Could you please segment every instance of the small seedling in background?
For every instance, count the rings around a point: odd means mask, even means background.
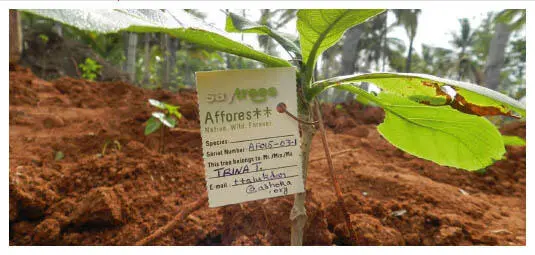
[[[62,160],[64,157],[64,153],[61,151],[56,151],[55,154],[54,160],[57,161]]]
[[[79,66],[82,71],[82,77],[87,80],[94,81],[97,77],[98,72],[99,72],[102,67],[101,65],[100,65],[94,60],[90,58],[86,58],[84,63],[79,64]]]
[[[108,145],[111,143],[111,140],[107,140],[103,146],[102,152],[99,154],[96,155],[99,157],[105,156]],[[121,145],[119,141],[117,140],[113,140],[113,145],[115,145],[115,150],[120,151],[121,151]]]
[[[160,145],[159,152],[164,154],[164,136],[166,127],[169,128],[174,128],[178,120],[182,118],[182,115],[179,111],[179,106],[172,105],[152,99],[148,99],[149,103],[153,106],[159,108],[165,112],[153,112],[151,117],[147,120],[146,125],[144,132],[146,136],[160,129]]]
[[[49,37],[45,34],[39,34],[39,38],[41,39],[44,44],[47,44],[49,40]]]

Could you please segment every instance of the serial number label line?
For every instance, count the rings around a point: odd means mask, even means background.
[[[262,140],[266,139],[279,138],[285,137],[294,136],[293,134],[289,135],[284,135],[280,136],[268,137],[253,139],[243,140],[231,142],[229,143],[237,143],[251,141]]]
[[[285,179],[296,177],[299,177],[299,175],[291,175],[293,176],[288,176],[279,178],[275,178],[271,179],[262,180],[254,182],[250,182],[238,184],[231,185],[233,186],[248,185],[258,183],[269,181],[273,181]]]
[[[249,172],[245,172],[234,174],[225,175],[221,176],[210,177],[209,179],[213,179],[229,177],[245,174],[251,174],[265,171],[272,170],[282,169],[285,168],[296,167],[299,165],[291,165],[287,166],[284,166],[271,168],[263,169],[255,171]],[[221,169],[216,169],[212,171],[217,171]]]
[[[248,151],[252,152],[256,151],[269,150],[273,149],[284,148],[296,146],[297,145],[282,145],[284,146],[279,146],[275,147],[275,146],[267,148],[269,147],[267,147],[256,149],[251,149]]]

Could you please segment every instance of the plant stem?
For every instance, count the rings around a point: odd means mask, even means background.
[[[163,124],[160,132],[160,142],[159,146],[160,145],[159,151],[162,155],[164,152],[164,134],[166,126],[164,125]]]
[[[290,213],[291,227],[291,246],[301,246],[303,243],[304,227],[306,223],[307,219],[305,204],[306,192],[294,194],[294,203]],[[304,184],[306,188],[306,182],[310,150],[313,136],[314,136],[315,130],[314,126],[310,125],[301,125],[302,137],[301,135],[302,172]],[[306,121],[311,121],[313,117],[309,115],[310,110],[310,106],[309,109],[299,111],[299,119]]]
[[[350,216],[345,205],[342,194],[341,189],[334,173],[334,168],[332,160],[331,152],[329,148],[327,140],[326,133],[323,121],[319,102],[316,97],[314,104],[318,123],[324,149],[329,168],[330,175],[337,198],[337,204],[341,209],[343,213],[350,238],[354,238],[356,242],[356,235],[351,227]]]
[[[294,203],[290,213],[291,227],[291,236],[290,238],[292,246],[301,246],[303,242],[304,229],[307,219],[305,204],[306,194],[306,181],[309,162],[308,163],[312,140],[316,129],[314,125],[307,125],[300,124],[301,136],[301,166],[305,192],[294,194]],[[313,122],[312,109],[310,103],[306,101],[305,91],[306,87],[302,84],[307,84],[303,79],[303,75],[297,76],[297,88],[298,118],[305,122]],[[304,71],[304,67],[301,63],[299,67],[301,75]]]

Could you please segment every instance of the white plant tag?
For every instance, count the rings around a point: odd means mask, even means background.
[[[247,70],[240,70],[201,72],[196,73],[200,121],[207,189],[209,197],[209,206],[213,207],[304,192],[301,162],[300,141],[298,123],[286,114],[277,112],[276,107],[280,102],[285,103],[289,112],[297,116],[297,102],[295,69],[290,67]]]

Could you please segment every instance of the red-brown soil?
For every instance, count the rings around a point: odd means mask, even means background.
[[[11,245],[131,245],[165,224],[186,204],[199,199],[205,190],[196,98],[193,92],[174,92],[144,90],[121,82],[99,83],[67,78],[47,82],[36,77],[26,68],[10,65],[10,127],[9,216]],[[381,137],[375,127],[384,118],[381,109],[352,104],[339,109],[329,105],[323,106],[331,151],[336,152],[352,148],[356,150],[335,156],[334,164],[358,239],[349,241],[327,172],[320,137],[315,137],[311,154],[312,161],[307,182],[307,199],[308,219],[305,236],[305,245],[525,245],[526,172],[525,147],[509,147],[505,159],[488,168],[485,173],[469,172],[441,166],[422,160],[398,150]],[[288,245],[290,230],[289,214],[293,197],[288,196],[209,209],[205,207],[193,213],[176,230],[152,243],[156,245]],[[179,123],[179,129],[166,133],[166,150],[164,154],[157,153],[159,135],[143,136],[143,124],[152,113],[147,98],[153,98],[179,105],[184,116]],[[503,129],[505,133],[525,136],[525,123],[514,123]],[[64,159],[54,160],[58,151],[64,152]],[[108,142],[106,153],[102,155],[103,147]]]

